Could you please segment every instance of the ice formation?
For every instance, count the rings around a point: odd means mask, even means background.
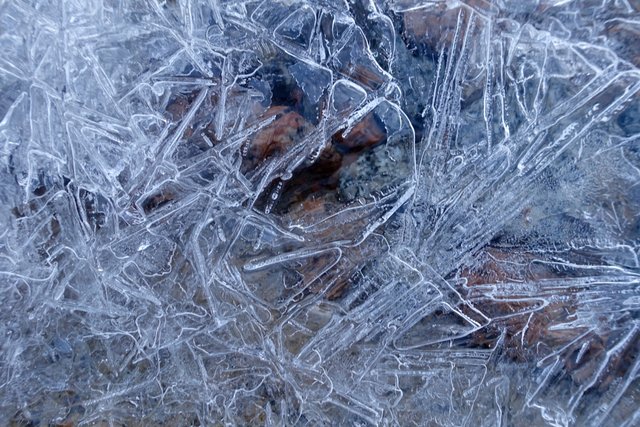
[[[640,426],[640,5],[637,0],[310,0],[128,0],[0,0],[0,285],[0,425],[173,425]]]

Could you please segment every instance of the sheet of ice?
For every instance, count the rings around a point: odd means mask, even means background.
[[[222,0],[0,0],[0,268],[0,418],[9,425],[241,425],[634,426],[640,424],[640,6],[637,1],[466,0],[456,1],[398,0],[232,1]]]

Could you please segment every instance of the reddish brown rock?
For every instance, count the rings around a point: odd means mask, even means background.
[[[288,107],[280,106],[275,106],[268,109],[261,118],[265,120],[275,116],[275,120],[270,124],[256,134],[251,140],[244,156],[242,167],[243,174],[249,172],[262,162],[273,155],[282,154],[310,129],[310,124],[299,114]]]
[[[412,10],[405,12],[403,18],[405,38],[416,44],[422,44],[432,51],[437,52],[441,46],[441,43],[449,47],[453,41],[458,23],[460,19],[460,27],[459,40],[463,37],[464,33],[470,13],[462,7],[449,8],[444,2],[440,4],[419,9]]]
[[[343,131],[340,131],[334,135],[333,143],[339,151],[352,151],[359,152],[367,148],[375,146],[384,141],[386,137],[386,133],[383,127],[377,120],[373,114],[369,113],[360,121],[344,136],[342,136]]]

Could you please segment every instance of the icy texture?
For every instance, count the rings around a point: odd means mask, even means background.
[[[241,1],[237,0],[10,0],[0,1],[0,337],[0,418],[2,425],[231,425],[640,426],[640,5],[639,1],[473,0],[456,1],[390,0]]]

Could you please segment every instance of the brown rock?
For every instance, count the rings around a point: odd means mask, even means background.
[[[413,43],[425,45],[431,51],[438,51],[442,42],[447,46],[452,44],[459,18],[461,21],[461,30],[465,30],[469,14],[462,7],[450,8],[445,3],[441,3],[432,7],[426,7],[405,12],[403,17],[405,37]],[[462,31],[459,36],[460,39],[464,34]]]
[[[268,109],[262,117],[264,120],[275,116],[275,121],[256,134],[251,140],[244,156],[242,167],[243,174],[249,172],[266,159],[275,155],[283,153],[289,147],[303,134],[309,129],[310,125],[302,116],[288,107],[280,106],[275,106]]]
[[[339,151],[358,152],[377,145],[386,139],[386,133],[383,127],[371,112],[360,121],[344,136],[340,130],[333,138],[333,143]]]

